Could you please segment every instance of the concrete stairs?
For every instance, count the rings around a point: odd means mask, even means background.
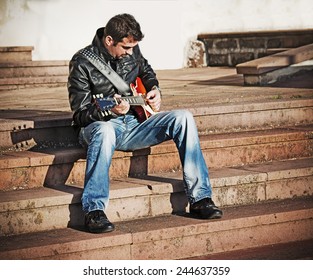
[[[23,46],[25,47],[0,47],[0,90],[15,89],[38,86],[63,86],[67,83],[68,67],[68,61],[32,61],[32,55],[33,47]]]
[[[203,85],[202,80],[196,84],[191,73],[166,73],[168,79],[164,79],[160,72],[160,83],[164,85],[164,102],[169,101],[179,107],[188,108],[194,115],[200,132],[201,146],[208,164],[214,194],[213,199],[225,212],[223,219],[211,221],[193,219],[188,213],[188,204],[183,190],[181,169],[176,149],[172,140],[152,148],[133,152],[115,152],[111,169],[111,200],[107,215],[116,225],[116,231],[107,234],[93,235],[84,230],[80,199],[84,178],[85,152],[77,143],[74,132],[70,126],[71,116],[70,111],[42,110],[36,105],[38,110],[23,110],[17,102],[13,105],[21,109],[11,110],[5,97],[0,112],[1,123],[0,134],[1,155],[0,160],[0,259],[226,259],[242,252],[260,251],[260,258],[284,258],[288,252],[296,258],[312,258],[313,254],[299,255],[286,250],[290,243],[292,250],[312,246],[313,232],[313,137],[312,90],[302,90],[302,98],[250,99],[247,93],[240,92],[240,100],[233,103],[222,102],[210,103],[207,97],[212,89],[225,100],[225,88]],[[25,106],[29,108],[34,102],[29,98],[35,91],[13,90],[12,93],[30,100]],[[230,87],[228,98],[236,98],[236,87]],[[275,246],[285,253],[273,255],[271,248]],[[194,91],[184,93],[191,84]],[[202,73],[196,72],[198,80]],[[286,96],[279,88],[279,94]],[[51,92],[58,92],[52,87]],[[57,102],[50,105],[57,107]],[[171,105],[164,109],[175,107]]]
[[[0,61],[1,63],[6,62],[18,62],[31,61],[32,59],[32,52],[34,49],[34,47],[30,46],[15,46],[3,47],[4,46],[0,47]]]
[[[312,199],[298,199],[293,201],[283,201],[261,204],[228,208],[223,219],[209,222],[191,219],[187,216],[170,215],[120,222],[116,223],[117,231],[104,235],[92,235],[78,229],[68,228],[52,230],[45,232],[12,236],[1,238],[1,246],[0,259],[7,259],[59,259],[171,259],[190,258],[214,253],[229,252],[240,249],[257,247],[302,240],[312,239]]]
[[[199,34],[196,41],[192,42],[190,46],[190,56],[188,59],[188,65],[200,66],[227,66],[236,67],[238,74],[242,74],[245,85],[262,86],[271,85],[279,81],[287,81],[293,76],[306,71],[310,73],[312,80],[313,62],[313,29],[301,29],[299,30],[287,30],[267,31],[223,33],[207,33]]]
[[[211,178],[214,189],[214,199],[218,205],[227,206],[251,204],[279,199],[287,199],[295,197],[300,197],[312,194],[312,175],[313,165],[311,157],[304,159],[274,162],[265,164],[257,164],[238,167],[211,169]],[[1,229],[2,235],[9,235],[54,229],[69,226],[82,226],[83,216],[80,208],[81,184],[59,184],[53,187],[8,191],[2,194],[0,201],[1,211]],[[174,213],[180,213],[186,210],[187,205],[181,180],[182,174],[178,171],[169,173],[155,173],[138,177],[123,178],[112,180],[110,207],[108,213],[110,219],[114,222]]]
[[[229,66],[234,67],[239,64],[264,57],[268,55],[283,51],[286,51],[313,43],[313,29],[305,29],[289,30],[255,31],[243,32],[209,33],[202,33],[197,36],[197,44],[204,47],[201,48],[205,54],[202,58],[207,61],[207,66]],[[201,51],[196,54],[201,55]]]

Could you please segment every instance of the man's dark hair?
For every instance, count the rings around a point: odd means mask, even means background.
[[[124,13],[126,14],[120,14],[113,17],[109,20],[105,28],[105,32],[104,36],[110,36],[112,37],[114,41],[114,45],[118,44],[117,43],[122,41],[124,37],[132,36],[136,41],[140,41],[142,40],[144,36],[141,30],[140,24],[138,23],[132,15],[128,14]]]

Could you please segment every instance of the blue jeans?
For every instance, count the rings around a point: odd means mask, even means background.
[[[192,114],[186,110],[176,110],[168,112],[161,112],[152,116],[143,123],[139,123],[134,115],[129,114],[115,118],[105,122],[101,121],[97,121],[81,129],[79,136],[80,143],[87,148],[87,158],[84,189],[82,197],[83,210],[87,213],[94,210],[105,210],[109,201],[109,170],[113,154],[115,150],[126,151],[131,151],[156,145],[170,139],[174,141],[178,150],[183,170],[183,178],[186,194],[189,202],[194,203],[204,198],[211,197],[212,192],[209,177],[209,173],[200,146],[197,128]]]

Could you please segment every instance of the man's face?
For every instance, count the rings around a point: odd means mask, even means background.
[[[118,42],[115,46],[114,43],[115,43],[112,37],[111,36],[107,36],[104,40],[104,43],[110,54],[115,58],[121,58],[128,55],[132,55],[133,51],[133,49],[138,43],[138,41],[135,41],[133,37],[132,36],[124,37],[122,41],[123,42]]]

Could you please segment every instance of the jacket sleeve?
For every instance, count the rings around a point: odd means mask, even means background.
[[[89,80],[89,73],[87,69],[82,62],[82,58],[77,55],[70,61],[69,69],[68,86],[69,100],[71,109],[74,113],[73,114],[73,118],[75,125],[82,126],[80,127],[86,126],[91,123],[98,120],[103,120],[103,119],[95,105],[92,102],[91,86]]]
[[[159,87],[159,83],[157,79],[156,75],[150,64],[148,63],[147,59],[144,58],[139,49],[139,47],[138,46],[140,65],[140,69],[139,76],[141,79],[147,91],[150,91],[154,85]]]

